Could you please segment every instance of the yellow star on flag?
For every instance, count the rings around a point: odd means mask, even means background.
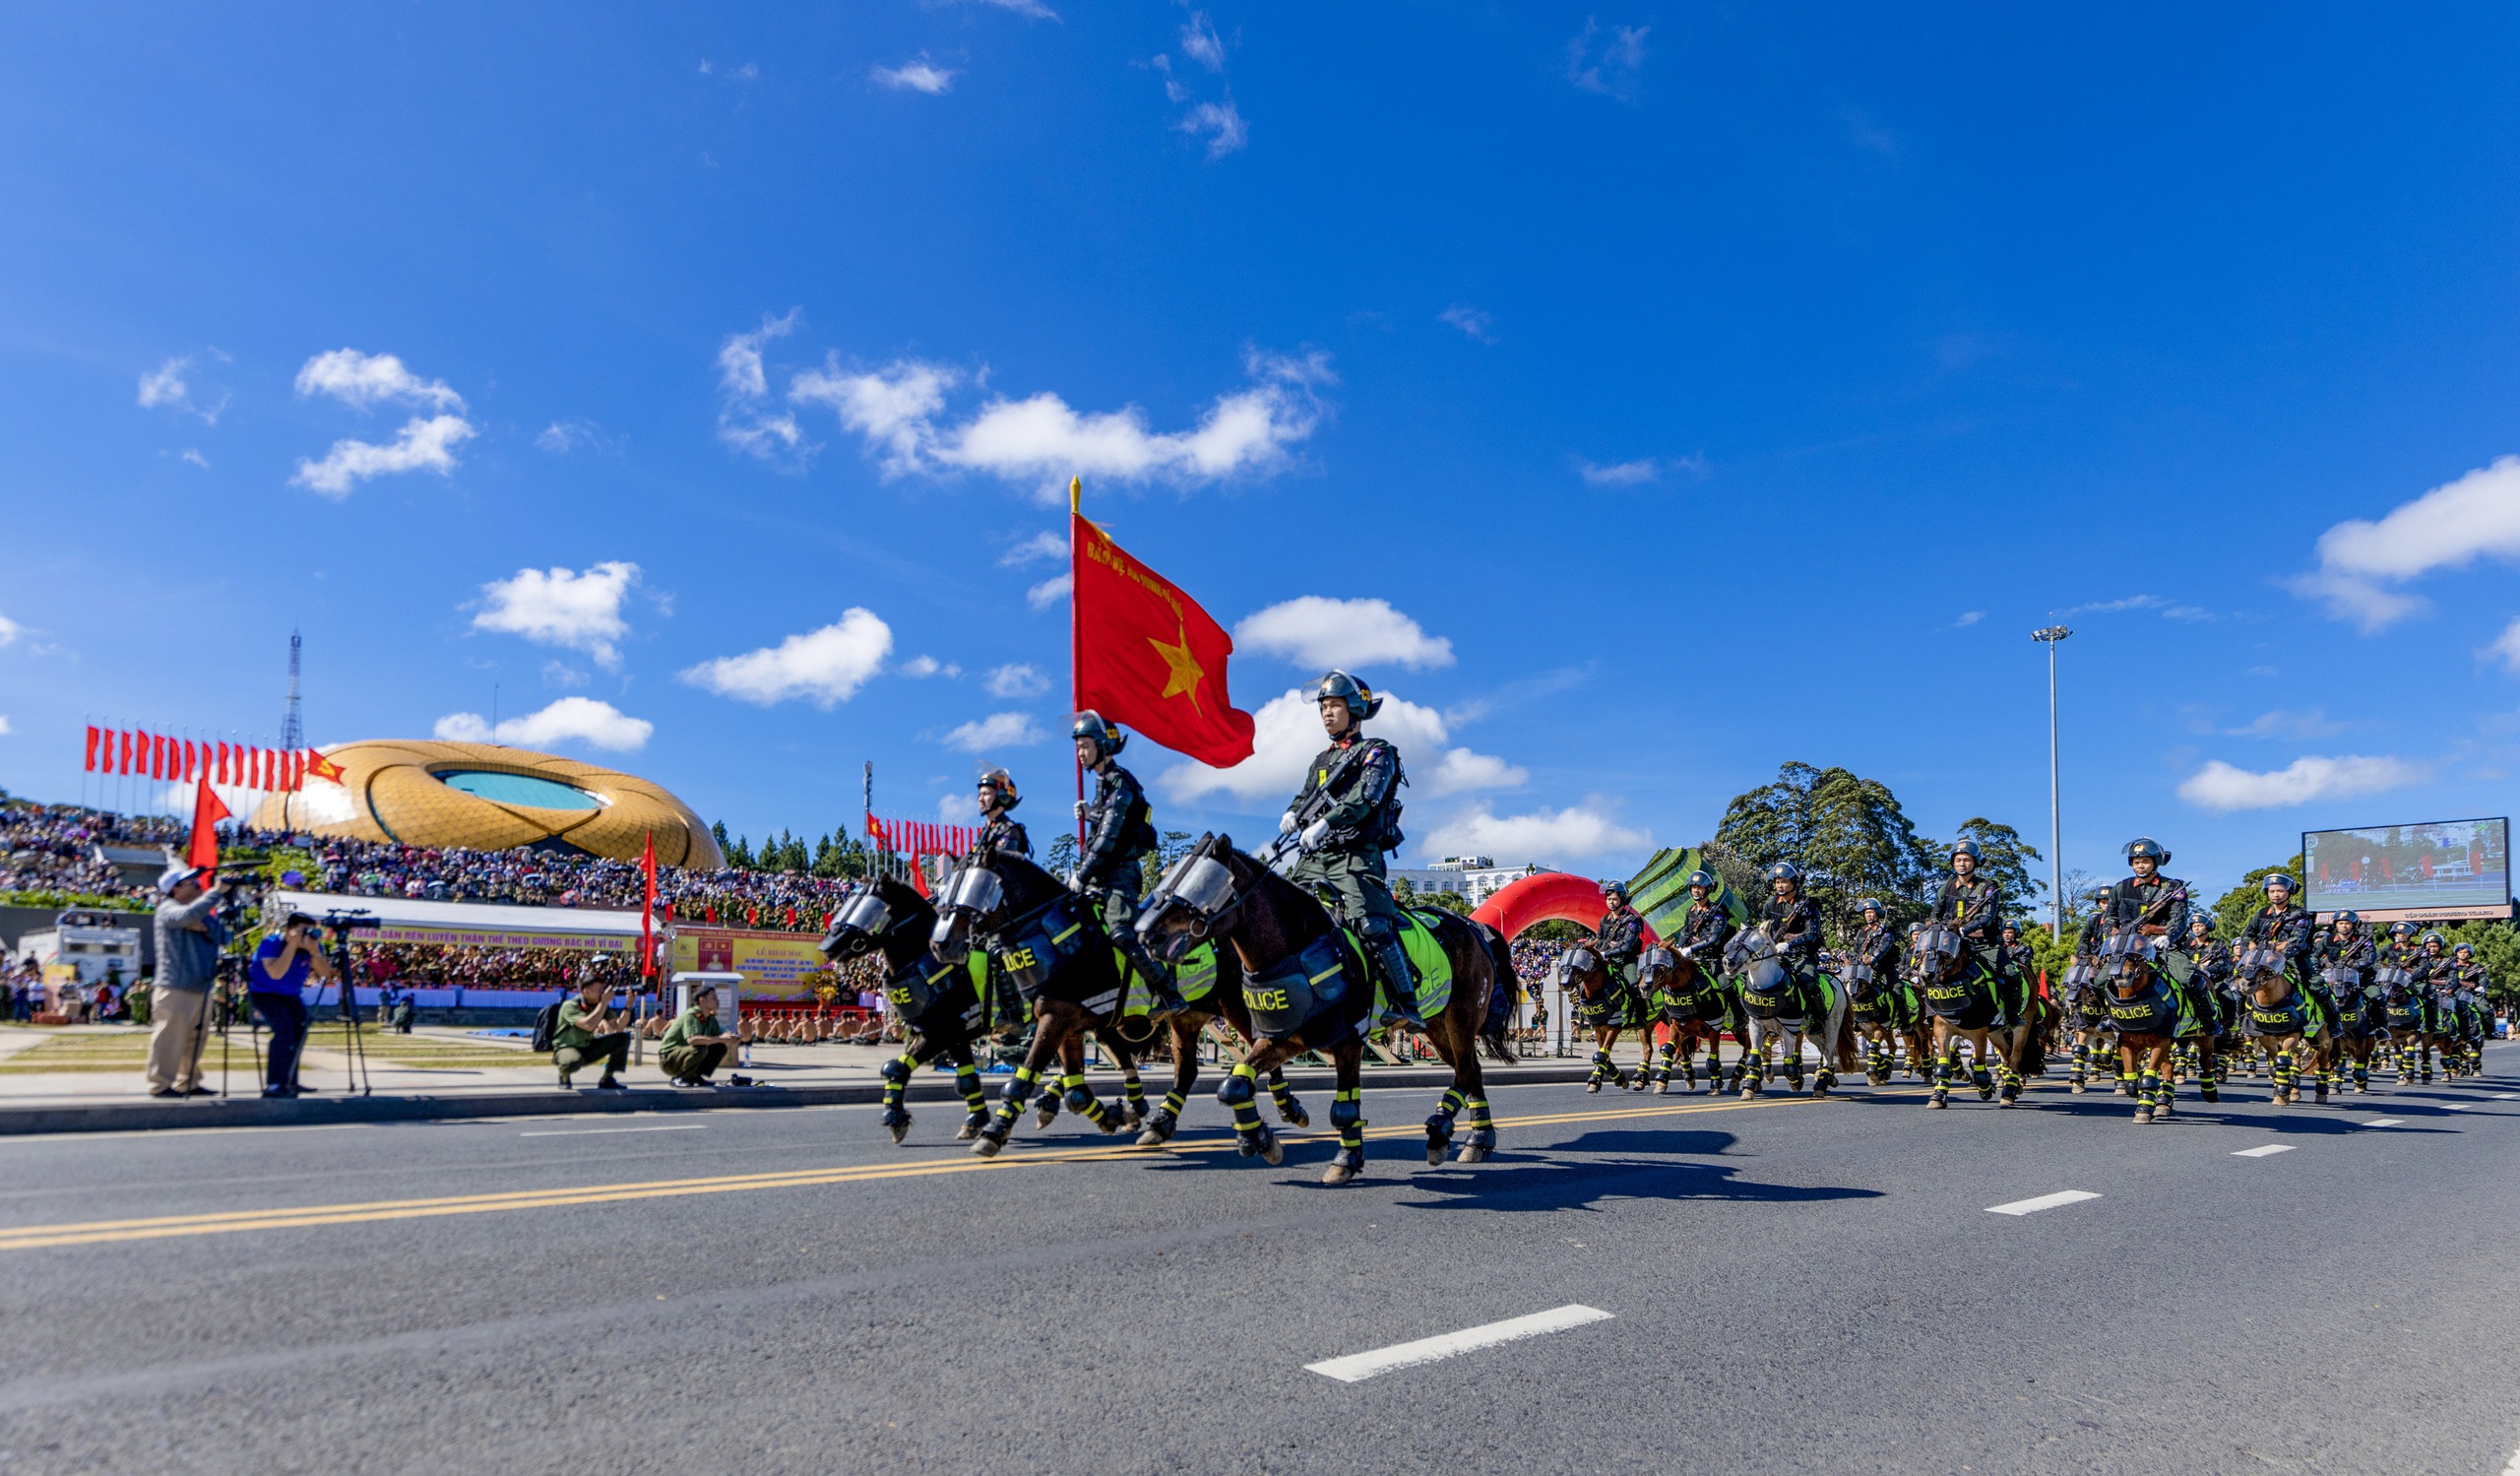
[[[1198,702],[1197,688],[1205,674],[1188,647],[1185,628],[1176,621],[1176,644],[1167,644],[1151,637],[1147,641],[1165,662],[1167,670],[1166,685],[1160,695],[1166,698],[1178,694],[1188,694],[1195,711]]]

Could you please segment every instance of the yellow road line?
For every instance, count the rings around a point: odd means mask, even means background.
[[[0,1251],[159,1239],[248,1231],[413,1219],[935,1176],[1055,1164],[1089,1163],[1234,1150],[1238,1143],[1230,1139],[1175,1144],[1157,1150],[1141,1150],[1130,1144],[985,1158],[975,1157],[623,1184],[608,1184],[469,1195],[264,1209],[73,1224],[38,1225],[0,1230]],[[1496,1119],[1498,1129],[1734,1111],[1810,1103],[1811,1097],[1781,1097],[1676,1106],[1644,1106]],[[1420,1136],[1422,1123],[1367,1130],[1368,1139]]]

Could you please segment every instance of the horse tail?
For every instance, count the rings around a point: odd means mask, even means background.
[[[1487,961],[1489,980],[1486,1007],[1477,1032],[1479,1046],[1483,1047],[1490,1058],[1503,1064],[1517,1064],[1508,1037],[1520,992],[1520,982],[1512,961],[1510,945],[1498,929],[1475,919],[1465,919],[1475,941]]]

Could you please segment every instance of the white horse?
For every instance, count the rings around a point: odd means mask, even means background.
[[[1800,995],[1763,927],[1737,932],[1726,949],[1726,966],[1738,982],[1751,1038],[1743,1044],[1742,1098],[1756,1097],[1782,1055],[1782,1071],[1794,1092],[1802,1089],[1802,1051],[1807,1040],[1820,1059],[1812,1095],[1824,1098],[1836,1084],[1839,1071],[1854,1072],[1858,1066],[1854,1036],[1849,1024],[1849,996],[1839,982],[1822,973],[1815,982],[1821,997],[1818,1016],[1806,1020]]]

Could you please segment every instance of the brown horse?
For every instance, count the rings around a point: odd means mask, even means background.
[[[2096,966],[2108,986],[2110,1026],[2116,1037],[2121,1074],[2137,1079],[2135,1123],[2150,1123],[2171,1118],[2175,1091],[2171,1059],[2179,1039],[2213,1027],[2186,1019],[2178,994],[2158,968],[2162,946],[2158,940],[2129,928],[2111,935],[2104,944]]]
[[[1560,957],[1557,967],[1559,987],[1572,1000],[1578,1019],[1595,1036],[1596,1046],[1586,1091],[1598,1094],[1605,1084],[1641,1091],[1648,1089],[1653,1053],[1652,1014],[1643,994],[1612,975],[1605,959],[1588,945],[1579,944]],[[1640,1045],[1639,1070],[1632,1081],[1614,1062],[1613,1054],[1621,1035],[1635,1031]]]
[[[1335,1186],[1355,1180],[1364,1164],[1360,1073],[1364,1036],[1374,1015],[1374,987],[1360,953],[1314,896],[1233,847],[1229,836],[1207,834],[1167,871],[1140,917],[1139,935],[1159,958],[1178,958],[1195,942],[1211,938],[1240,966],[1255,1044],[1220,1089],[1219,1098],[1232,1113],[1241,1153],[1275,1165],[1284,1151],[1254,1110],[1256,1076],[1309,1050],[1329,1055],[1337,1077],[1331,1119],[1341,1149],[1321,1181]],[[1451,995],[1422,1033],[1454,1072],[1453,1085],[1426,1123],[1428,1164],[1442,1164],[1452,1143],[1456,1116],[1467,1107],[1473,1123],[1458,1160],[1471,1164],[1484,1159],[1496,1144],[1478,1053],[1483,1045],[1497,1060],[1512,1061],[1504,1035],[1513,990],[1510,956],[1496,931],[1455,914],[1418,914],[1433,931],[1453,975]]]
[[[2299,1102],[2300,1077],[2305,1073],[2312,1079],[2316,1103],[2326,1103],[2337,1044],[2325,1013],[2293,977],[2283,950],[2260,943],[2243,949],[2235,962],[2236,979],[2247,1000],[2245,1028],[2269,1057],[2274,1086],[2272,1101],[2281,1106]]]
[[[1702,1044],[1707,1056],[1707,1090],[1710,1095],[1720,1089],[1721,1046],[1727,1021],[1737,1012],[1737,1004],[1719,979],[1691,954],[1660,945],[1644,950],[1638,962],[1638,991],[1670,1029],[1654,1073],[1654,1092],[1668,1094],[1674,1056],[1687,1085],[1696,1085],[1695,1054]]]

